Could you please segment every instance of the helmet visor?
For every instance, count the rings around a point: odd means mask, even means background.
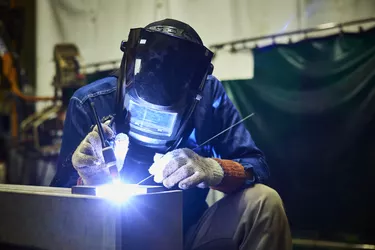
[[[140,28],[131,30],[128,39],[126,49],[125,71],[127,92],[134,95],[133,97],[140,98],[151,104],[162,106],[171,106],[184,99],[183,97],[189,94],[195,94],[200,88],[210,66],[213,53],[203,46],[199,44],[158,32]]]

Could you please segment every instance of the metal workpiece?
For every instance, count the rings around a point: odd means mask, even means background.
[[[12,246],[22,247],[16,249],[51,249],[55,250],[64,249],[100,249],[117,250],[121,249],[144,250],[149,249],[158,250],[173,249],[177,250],[182,249],[183,234],[182,229],[182,191],[164,191],[160,192],[155,189],[148,188],[121,201],[95,195],[76,194],[81,191],[97,189],[93,187],[81,188],[62,188],[0,184],[0,248]]]
[[[120,185],[108,185],[108,187],[112,188],[112,189],[117,187],[117,188],[121,189],[121,188],[125,189],[124,192],[129,191],[136,190],[135,193],[140,194],[146,194],[160,192],[165,191],[165,188],[162,186],[136,185],[138,184],[124,184]],[[98,189],[99,190],[105,186],[100,187],[94,186],[80,185],[76,185],[78,186],[73,186],[71,189],[71,194],[76,194],[98,196],[100,197],[100,193],[98,193]]]

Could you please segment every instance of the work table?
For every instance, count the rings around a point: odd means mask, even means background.
[[[182,249],[182,192],[174,190],[133,195],[124,201],[117,201],[93,195],[73,194],[71,188],[63,188],[32,186],[0,184],[0,246],[4,244],[23,247],[19,249],[109,249],[128,249],[137,250],[150,249],[155,250]]]

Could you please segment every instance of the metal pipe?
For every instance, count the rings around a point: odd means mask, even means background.
[[[95,63],[92,63],[84,65],[81,67],[82,69],[95,68],[105,65],[117,65],[122,61],[120,60],[114,60],[110,61],[107,61]]]
[[[337,28],[342,28],[346,26],[350,26],[355,25],[368,23],[373,22],[375,22],[375,18],[368,18],[366,19],[362,19],[348,22],[340,23],[330,23],[322,24],[312,28],[310,28],[288,32],[262,36],[250,38],[231,41],[223,43],[215,44],[208,46],[213,50],[219,50],[228,45],[232,47],[238,44],[243,44],[249,42],[253,42],[266,39],[274,39],[278,37],[288,36],[292,35],[301,34],[305,34],[305,35],[309,33],[316,32],[325,31]]]

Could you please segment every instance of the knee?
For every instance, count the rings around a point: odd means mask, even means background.
[[[275,212],[284,210],[282,200],[279,194],[273,189],[265,185],[261,184],[256,184],[256,185],[252,187],[245,190],[243,194],[243,201],[245,204],[245,206],[257,206],[262,209],[265,209],[269,211],[275,211]]]

